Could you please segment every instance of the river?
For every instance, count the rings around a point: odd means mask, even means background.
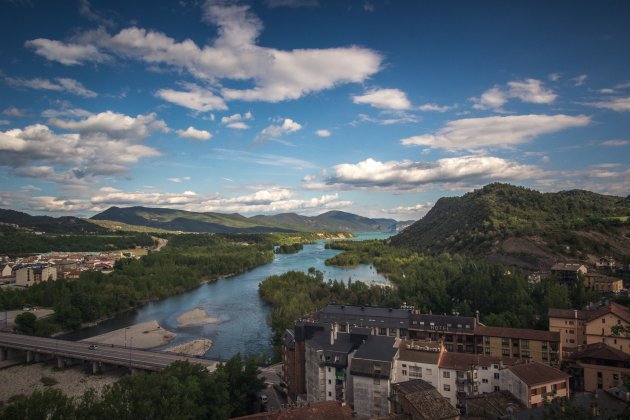
[[[305,245],[303,250],[295,254],[278,254],[272,262],[236,276],[207,283],[187,292],[158,301],[149,303],[135,310],[127,312],[93,327],[80,330],[66,337],[75,340],[86,338],[149,320],[156,320],[163,328],[177,333],[177,338],[164,347],[171,346],[199,338],[210,338],[213,342],[213,347],[205,354],[206,358],[225,360],[239,352],[243,355],[272,355],[271,339],[272,333],[266,321],[271,308],[258,296],[258,285],[269,276],[281,274],[291,270],[307,272],[310,266],[323,272],[326,280],[331,279],[346,281],[350,278],[357,281],[387,283],[387,279],[381,275],[370,265],[361,265],[350,268],[343,268],[327,266],[323,262],[341,251],[325,249],[323,239],[315,244]],[[196,307],[203,307],[210,316],[219,318],[221,323],[190,327],[178,327],[176,321],[177,316]],[[393,233],[362,233],[353,240],[385,239]]]

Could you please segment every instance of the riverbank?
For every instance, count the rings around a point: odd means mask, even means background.
[[[127,346],[140,349],[148,349],[167,344],[176,338],[176,334],[161,327],[156,320],[151,320],[92,337],[82,340],[87,342],[120,346]]]
[[[67,395],[73,397],[81,396],[88,389],[93,387],[99,394],[105,386],[110,385],[118,381],[123,374],[119,371],[108,371],[99,375],[93,375],[85,373],[80,366],[58,370],[52,365],[37,363],[28,365],[22,364],[0,370],[0,383],[5,384],[0,389],[0,403],[5,403],[13,397],[30,395],[36,390],[42,391],[47,388],[57,388]],[[45,382],[53,385],[45,386]]]
[[[191,356],[200,357],[204,355],[212,346],[213,342],[209,339],[197,339],[199,340],[194,340],[162,350],[162,352],[169,353]]]
[[[200,307],[197,307],[178,316],[176,320],[178,328],[195,326],[202,325],[219,323],[220,322],[219,318],[211,317],[207,314],[206,310]]]

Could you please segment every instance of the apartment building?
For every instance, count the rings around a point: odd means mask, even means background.
[[[418,379],[422,379],[437,389],[440,385],[438,368],[441,358],[445,352],[442,342],[417,340],[402,340],[399,346],[398,356],[394,368],[394,382],[403,382]]]
[[[372,335],[387,336],[398,338],[406,338],[408,334],[410,310],[364,306],[336,305],[328,305],[317,314],[317,319],[320,323],[331,324],[339,331],[344,332],[349,332],[351,327],[365,327],[371,330]]]
[[[572,360],[574,361],[577,368],[581,369],[581,375],[582,379],[580,388],[589,392],[595,392],[600,389],[608,389],[622,385],[624,375],[630,375],[630,355],[612,347],[604,343],[595,343],[587,345],[581,350],[572,355]]]
[[[512,328],[498,327],[490,327],[478,325],[475,330],[476,353],[496,357],[507,357],[523,359],[531,359],[537,362],[555,366],[559,365],[562,355],[562,344],[559,332]]]
[[[475,353],[474,343],[475,329],[479,324],[477,319],[473,317],[458,316],[452,315],[439,315],[411,313],[409,316],[409,332],[410,338],[424,340],[443,341],[446,350],[450,352],[471,353]]]
[[[16,280],[15,284],[19,286],[23,286],[27,287],[43,281],[53,280],[52,281],[57,280],[57,270],[55,266],[50,266],[39,264],[33,264],[17,268],[16,273]]]
[[[528,408],[532,408],[542,406],[545,401],[549,401],[557,397],[570,397],[569,384],[569,375],[553,367],[537,362],[528,362],[510,366],[502,371],[500,375],[500,389],[509,391],[513,395]]]
[[[548,310],[549,326],[549,331],[559,333],[563,351],[563,356],[567,356],[577,350],[579,346],[586,345],[585,326],[589,316],[589,311],[584,310],[564,309],[551,308]]]

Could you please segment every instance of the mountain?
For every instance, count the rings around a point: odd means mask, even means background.
[[[459,252],[484,256],[490,260],[534,268],[558,259],[586,259],[609,254],[621,256],[630,254],[630,222],[630,202],[627,198],[604,195],[582,190],[563,191],[556,193],[542,193],[529,189],[506,184],[494,183],[459,197],[441,198],[425,216],[391,239],[392,245],[412,248],[426,253]]]
[[[251,233],[256,232],[337,231],[354,232],[395,231],[397,222],[392,219],[372,219],[340,211],[332,211],[313,217],[289,213],[268,216],[260,215],[247,218],[239,214],[229,214],[210,212],[202,213],[160,208],[132,207],[126,208],[112,207],[94,216],[91,220],[107,220],[131,225],[148,227],[176,231],[229,233],[246,232]]]
[[[26,213],[4,209],[0,209],[0,225],[6,229],[43,232],[52,233],[96,233],[108,231],[106,229],[79,218],[69,216],[56,218],[48,216],[32,216]]]

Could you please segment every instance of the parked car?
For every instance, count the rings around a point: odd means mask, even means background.
[[[90,350],[93,350],[98,349],[98,346],[95,344],[91,344],[89,347]]]

